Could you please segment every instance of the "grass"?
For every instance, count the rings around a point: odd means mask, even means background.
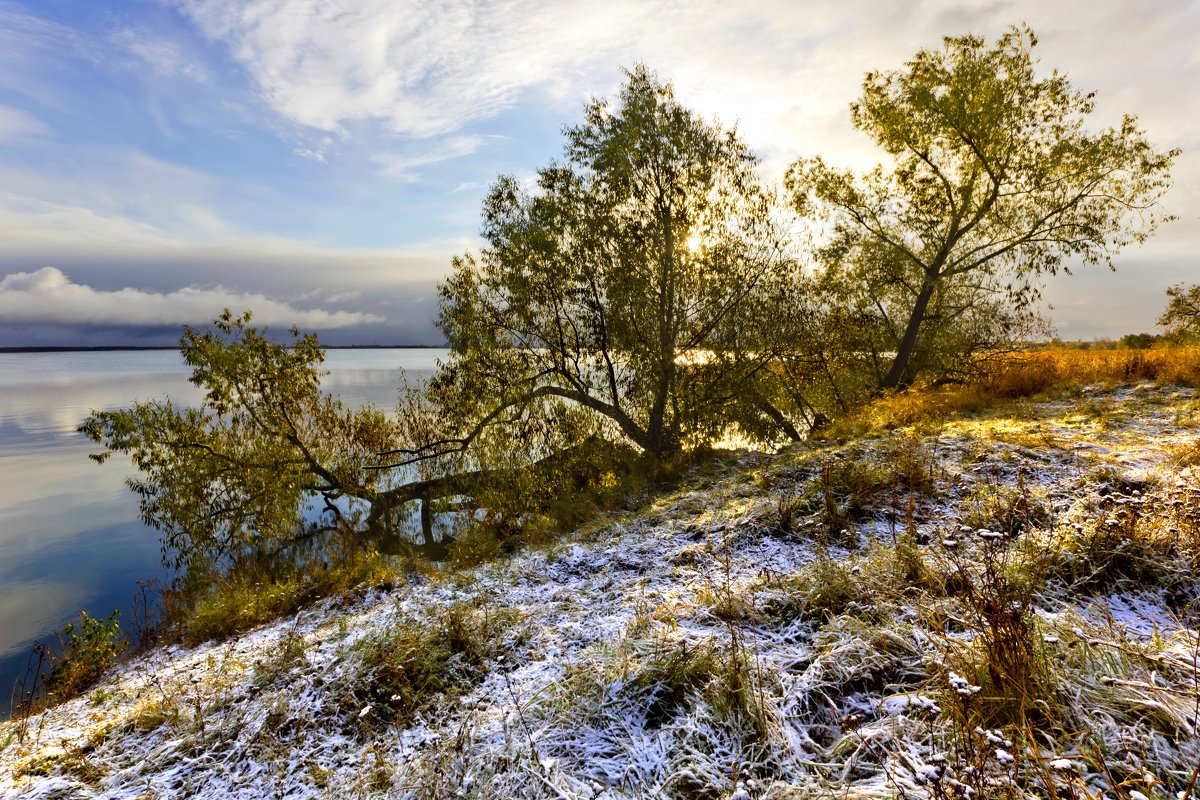
[[[909,509],[923,496],[930,496],[935,491],[937,474],[936,461],[931,452],[911,436],[893,435],[884,440],[876,457],[866,458],[862,451],[852,448],[836,452],[820,459],[815,466],[815,473],[805,483],[799,495],[792,497],[781,496],[777,506],[775,528],[782,532],[800,531],[800,517],[816,517],[824,541],[847,541],[854,525],[887,504],[897,513]]]
[[[1164,385],[1200,387],[1200,347],[1165,347],[1152,349],[1083,350],[1062,348],[990,356],[980,359],[971,378],[961,383],[941,386],[918,385],[907,390],[886,393],[837,421],[821,435],[834,439],[846,439],[899,428],[917,428],[927,432],[946,419],[1003,407],[1014,400],[1060,396],[1087,386],[1107,387],[1149,381]],[[1094,418],[1102,422],[1106,419],[1103,408],[1098,405],[1092,411]]]
[[[961,502],[959,514],[964,524],[977,529],[981,528],[998,531],[1012,537],[1032,527],[1043,527],[1051,521],[1050,509],[1043,494],[1027,485],[1024,471],[1018,471],[1016,484],[1010,485],[992,480],[982,482],[972,487]]]
[[[1070,453],[1072,430],[1089,437],[1104,423],[1121,434],[1126,406],[1091,392],[1093,403],[1056,402],[1056,420],[1036,406],[993,408],[1026,414],[989,439],[989,424],[873,430],[854,443],[797,449],[744,467],[719,458],[681,473],[669,490],[575,540],[579,549],[658,541],[665,566],[648,563],[627,597],[644,592],[622,634],[562,654],[562,671],[531,693],[529,683],[505,700],[500,680],[529,671],[521,641],[527,626],[516,612],[442,600],[475,596],[469,573],[430,588],[439,602],[399,615],[340,650],[319,722],[362,746],[361,789],[382,792],[409,785],[440,786],[412,796],[592,796],[604,791],[582,781],[605,775],[611,791],[680,798],[729,798],[744,778],[759,781],[750,797],[868,796],[1126,798],[1136,790],[1155,800],[1193,789],[1200,689],[1194,619],[1175,634],[1142,638],[1073,609],[1111,592],[1155,590],[1179,615],[1194,613],[1200,568],[1200,494],[1167,478],[1144,479],[1112,460],[1095,467]],[[288,631],[247,668],[253,693],[280,699],[319,663],[308,639]],[[232,630],[287,612],[316,577],[281,575],[263,584],[280,588],[278,599],[248,583],[235,586],[237,601],[214,601],[205,618],[229,615]],[[187,686],[144,694],[131,726],[193,729],[223,701],[217,693],[189,695]],[[381,743],[412,725],[437,731],[445,741],[421,746],[422,764],[454,772],[423,783]],[[390,563],[364,559],[317,586],[382,585],[398,574]],[[532,557],[519,576],[538,597],[560,596]],[[861,519],[878,535],[866,546],[831,535]],[[1182,441],[1167,456],[1172,470],[1192,466],[1195,444]],[[558,610],[530,637],[566,640]],[[749,562],[750,553],[785,553],[788,572]],[[884,408],[921,407],[920,391],[881,399]],[[39,774],[64,774],[71,765],[50,760],[30,765]],[[1052,429],[1063,443],[1051,456],[1037,436]],[[502,714],[503,730],[485,728],[486,747],[470,736]],[[976,386],[972,410],[1000,402]],[[1113,356],[1106,373],[1123,382],[1126,363]],[[1170,417],[1170,407],[1150,402],[1136,409]],[[945,398],[966,387],[942,387],[927,394]],[[886,515],[906,517],[887,536]],[[1056,380],[1074,380],[1069,359]],[[1058,467],[1079,476],[1047,480]],[[499,789],[478,789],[499,774]],[[817,559],[796,568],[811,548]]]
[[[1050,575],[1071,586],[1073,591],[1086,593],[1119,589],[1161,587],[1186,598],[1200,579],[1200,509],[1194,492],[1185,487],[1171,486],[1143,494],[1140,490],[1112,490],[1103,495],[1091,518],[1058,528],[1052,535],[1047,550],[1053,557],[1049,567]]]
[[[1080,350],[1072,349],[1050,349],[989,359],[984,365],[976,384],[988,397],[1001,398],[1030,397],[1052,391],[1089,385],[1107,385],[1153,381],[1166,385],[1200,386],[1200,348],[1165,347],[1153,349]]]
[[[418,559],[398,560],[371,549],[345,543],[332,548],[325,557],[304,560],[268,569],[252,564],[230,574],[216,577],[212,582],[193,592],[164,592],[168,638],[190,644],[213,640],[219,641],[296,612],[322,598],[349,593],[361,587],[391,587],[401,575],[422,565]]]
[[[378,721],[404,726],[435,702],[458,696],[479,683],[489,671],[489,663],[508,653],[519,618],[515,611],[480,608],[459,604],[431,614],[431,618],[404,620],[361,640],[355,647],[359,659],[357,672],[346,685],[341,704],[347,715],[369,727]]]
[[[727,636],[694,641],[680,635],[677,626],[648,611],[636,618],[620,641],[598,647],[591,666],[572,668],[556,693],[559,713],[582,714],[594,723],[607,717],[614,709],[626,709],[645,731],[656,731],[687,723],[692,714],[703,714],[728,735],[746,746],[757,747],[766,741],[772,726],[762,693],[768,677],[744,641],[738,621],[726,621]],[[673,792],[668,796],[692,796]]]

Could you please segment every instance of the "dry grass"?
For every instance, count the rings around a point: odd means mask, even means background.
[[[341,703],[348,717],[369,726],[375,719],[397,724],[407,724],[420,712],[444,697],[454,697],[479,683],[489,670],[489,662],[508,651],[510,634],[519,621],[517,613],[508,609],[492,610],[485,605],[478,608],[461,604],[450,607],[430,618],[400,621],[379,634],[366,637],[357,645],[362,667],[348,682]]]
[[[836,421],[823,435],[837,440],[902,428],[935,429],[943,420],[992,408],[1009,401],[1063,393],[1089,385],[1110,386],[1147,381],[1167,385],[1200,387],[1200,347],[1166,347],[1146,350],[1125,349],[1099,350],[1055,349],[987,356],[980,359],[974,378],[964,383],[939,386],[917,385],[906,390],[883,394],[856,412]]]
[[[1149,350],[1139,349],[1090,350],[1056,349],[991,358],[982,363],[981,375],[975,387],[988,397],[1001,399],[1033,396],[1055,390],[1094,384],[1108,385],[1142,381],[1154,381],[1164,384],[1192,386],[1200,385],[1200,348],[1169,347]]]
[[[184,642],[194,644],[210,640],[221,640],[293,613],[322,598],[342,594],[363,586],[390,586],[412,563],[403,566],[371,549],[349,548],[336,558],[292,564],[272,573],[256,568],[248,568],[223,577],[196,594],[189,596],[168,594],[164,597],[170,636]]]

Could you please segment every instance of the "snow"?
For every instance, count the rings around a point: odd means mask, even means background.
[[[329,796],[619,798],[702,795],[748,800],[789,794],[869,797],[928,796],[936,781],[963,780],[941,723],[954,704],[977,702],[982,690],[943,658],[948,649],[971,640],[972,629],[931,630],[923,626],[931,609],[910,605],[893,608],[887,626],[845,607],[829,622],[766,613],[771,602],[789,600],[786,578],[823,556],[871,586],[862,551],[874,541],[889,545],[906,528],[902,513],[885,497],[833,543],[774,529],[779,493],[800,494],[821,460],[844,452],[832,443],[755,457],[707,487],[664,498],[643,514],[615,516],[541,551],[530,550],[467,572],[366,592],[358,600],[332,599],[228,642],[160,649],[133,660],[91,692],[25,722],[0,725],[0,797],[316,798]],[[982,549],[1001,550],[1012,537],[967,523],[962,503],[975,492],[1020,486],[1053,510],[1055,536],[1125,514],[1184,508],[1200,494],[1196,473],[1171,461],[1172,447],[1195,439],[1194,427],[1181,432],[1178,421],[1194,400],[1190,390],[1118,391],[1110,399],[1138,409],[1101,429],[1075,419],[1071,399],[1025,405],[1020,418],[949,421],[929,442],[937,460],[938,492],[917,501],[913,529],[931,558],[975,559]],[[1200,759],[1186,676],[1197,645],[1196,618],[1179,614],[1180,600],[1161,589],[1120,586],[1102,595],[1042,597],[1036,610],[1043,643],[1083,677],[1065,688],[1130,775],[1155,765],[1160,776],[1182,774]],[[361,680],[361,644],[395,624],[426,620],[456,604],[513,612],[520,618],[506,640],[507,655],[489,660],[487,674],[462,695],[430,706],[400,728],[388,721],[383,701],[346,705],[347,690]],[[760,731],[707,684],[687,685],[676,698],[646,670],[710,648],[720,666],[736,655],[765,720]],[[1004,730],[975,730],[996,768],[1012,771],[1027,761]],[[1090,772],[1085,760],[1062,747],[1045,756],[1050,769],[1073,781]],[[300,637],[304,653],[295,668],[269,669],[287,637]],[[744,600],[744,616],[731,622],[714,610],[722,596]],[[889,438],[854,446],[855,457],[885,460]],[[1113,470],[1128,493],[1088,478],[1097,469]],[[1034,435],[1054,444],[1034,449],[1022,444]],[[761,489],[752,472],[770,474],[771,489]]]

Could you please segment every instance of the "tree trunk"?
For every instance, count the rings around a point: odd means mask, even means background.
[[[753,396],[753,401],[760,411],[766,415],[779,429],[783,434],[793,441],[800,441],[804,439],[792,423],[778,408],[756,392]]]
[[[665,206],[659,211],[659,222],[662,227],[663,249],[659,264],[658,343],[658,372],[647,429],[651,452],[658,456],[674,452],[679,448],[672,431],[668,433],[666,422],[666,406],[674,387],[676,368],[675,362],[677,341],[674,278],[675,268],[674,239],[669,208]]]
[[[432,517],[431,502],[429,497],[421,498],[420,515],[423,541],[426,546],[432,545],[433,541],[432,528]]]
[[[928,307],[936,287],[936,279],[927,275],[917,296],[906,328],[889,371],[880,384],[880,389],[893,389],[909,383],[913,376],[909,374],[909,367],[915,352],[921,325],[925,319]]]

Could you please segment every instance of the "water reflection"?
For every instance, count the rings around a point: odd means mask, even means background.
[[[32,641],[48,638],[83,609],[100,618],[119,608],[125,621],[138,581],[161,576],[157,534],[138,521],[136,500],[124,483],[133,470],[127,459],[114,458],[101,468],[86,457],[97,448],[75,430],[90,410],[122,409],[134,401],[167,396],[183,406],[197,402],[201,393],[186,381],[190,372],[175,350],[89,353],[0,354],[0,716],[7,711],[10,683],[23,668]],[[356,408],[369,401],[389,411],[394,406],[402,366],[414,381],[428,375],[445,351],[423,350],[330,350],[322,386]]]

